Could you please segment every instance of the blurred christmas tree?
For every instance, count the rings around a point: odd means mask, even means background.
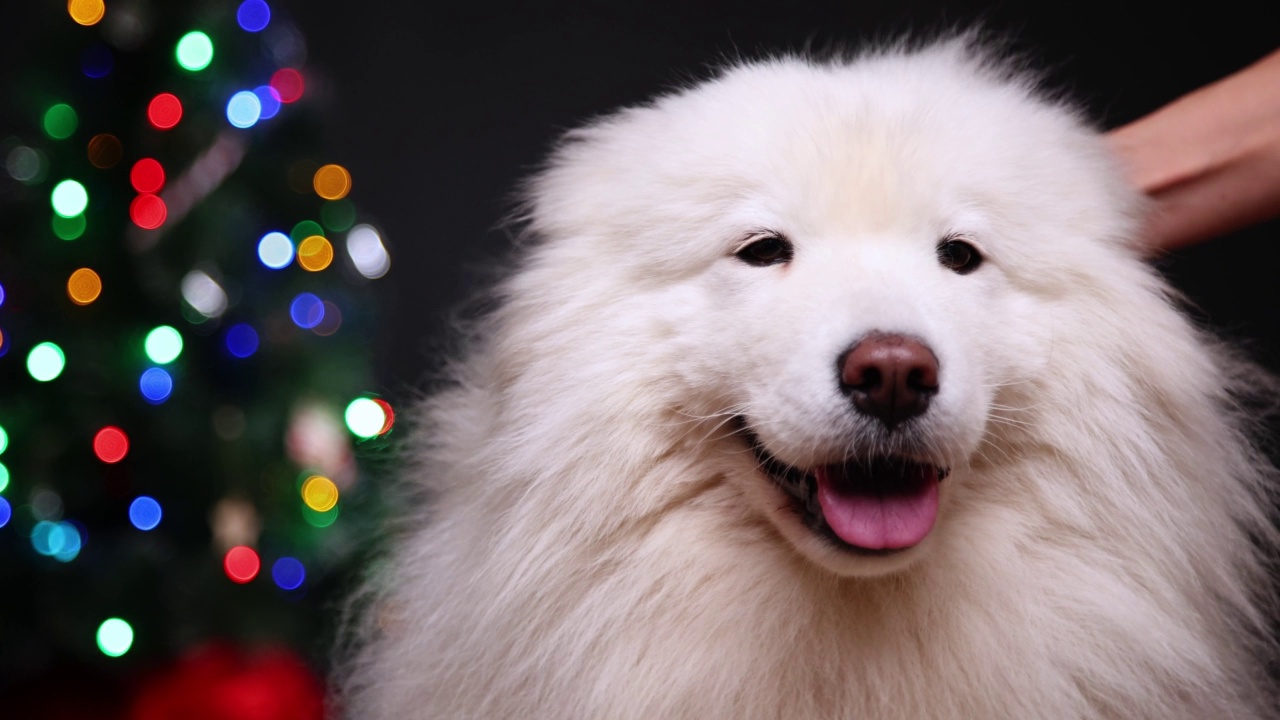
[[[262,0],[195,2],[73,0],[48,4],[28,30],[49,29],[48,36],[25,37],[29,58],[6,90],[0,158],[0,577],[0,695],[41,699],[31,687],[59,688],[47,707],[67,703],[85,677],[98,683],[135,717],[197,717],[194,710],[160,710],[169,695],[204,708],[198,717],[315,717],[319,706],[275,698],[294,714],[271,714],[263,697],[318,694],[302,663],[254,656],[263,647],[287,648],[317,665],[336,611],[335,592],[358,558],[355,538],[383,514],[369,477],[394,420],[389,403],[373,396],[369,350],[373,319],[368,283],[389,271],[389,255],[376,228],[359,221],[346,169],[325,162],[318,144],[320,109],[301,34]],[[92,697],[95,717],[115,717],[109,697]],[[196,688],[231,695],[202,702]]]

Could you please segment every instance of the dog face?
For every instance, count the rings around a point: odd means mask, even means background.
[[[575,198],[575,207],[541,208],[544,232],[606,249],[618,261],[611,282],[638,289],[630,315],[650,315],[662,328],[663,365],[674,369],[683,413],[733,430],[723,442],[729,477],[801,554],[842,575],[877,575],[902,569],[928,553],[967,487],[980,482],[984,445],[1008,425],[1009,388],[1035,383],[1052,349],[1054,298],[1087,292],[1096,254],[1115,252],[1129,225],[1117,197],[1126,197],[1092,133],[1063,109],[1033,98],[1027,86],[985,67],[958,44],[918,53],[821,66],[786,60],[731,70],[718,80],[596,125],[565,147],[543,180],[544,198]]]

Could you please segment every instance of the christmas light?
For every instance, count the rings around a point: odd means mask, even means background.
[[[271,15],[269,6],[262,0],[245,0],[240,5],[237,11],[237,23],[243,30],[254,33],[259,32],[266,28],[270,21]]]
[[[328,230],[335,232],[344,231],[351,227],[355,220],[356,212],[354,204],[348,199],[325,203],[321,210],[321,221]]]
[[[296,242],[300,242],[304,239],[310,236],[317,235],[324,236],[324,231],[320,224],[311,220],[304,220],[297,223],[290,232],[290,237]]]
[[[10,503],[4,498],[0,496],[0,528],[2,528],[8,524],[12,514]]]
[[[357,271],[366,278],[375,279],[382,277],[389,271],[390,257],[377,230],[365,223],[353,228],[347,235],[346,246],[348,254]]]
[[[311,526],[319,529],[326,528],[334,524],[339,515],[340,508],[336,506],[325,512],[318,512],[303,504],[301,510],[304,520]]]
[[[374,402],[378,404],[382,409],[386,418],[383,426],[378,433],[379,435],[384,434],[393,427],[395,419],[395,414],[391,405],[386,401],[380,398],[373,398]]]
[[[17,146],[10,151],[6,159],[6,169],[12,178],[20,182],[31,182],[40,177],[44,168],[40,153],[28,146]]]
[[[290,68],[284,68],[275,72],[268,83],[277,93],[282,103],[289,104],[298,101],[303,94],[305,85],[303,77],[297,70]]]
[[[169,93],[161,93],[153,98],[150,102],[147,109],[147,117],[149,121],[155,128],[163,130],[171,129],[180,122],[183,112],[182,104],[177,97]]]
[[[73,303],[83,306],[90,304],[98,298],[102,290],[102,282],[97,273],[88,268],[80,268],[72,273],[67,283],[67,293]]]
[[[252,548],[242,545],[230,548],[224,558],[224,570],[229,579],[239,584],[244,584],[253,580],[257,575],[260,569],[260,560],[258,555]]]
[[[0,330],[0,358],[6,355],[9,349],[9,345],[5,341],[5,336],[2,330]]]
[[[228,350],[232,355],[238,358],[246,358],[254,354],[258,348],[259,340],[256,332],[249,324],[239,323],[228,329],[225,338],[225,343]]]
[[[105,45],[98,43],[88,48],[82,56],[81,65],[82,71],[86,76],[96,79],[104,77],[114,68],[114,59],[109,49]]]
[[[200,31],[191,31],[184,35],[179,41],[175,49],[175,56],[178,63],[183,69],[193,72],[197,72],[207,68],[212,61],[214,54],[214,46],[208,35]]]
[[[161,198],[152,194],[140,194],[134,198],[130,205],[129,210],[130,219],[139,227],[150,230],[160,227],[167,218],[167,206]]]
[[[319,168],[313,176],[313,186],[316,194],[327,200],[339,200],[345,197],[350,191],[352,183],[350,174],[343,166],[335,164],[328,164]]]
[[[88,143],[88,157],[91,164],[100,169],[111,168],[123,158],[123,148],[121,142],[114,135],[103,133],[94,136]]]
[[[303,269],[313,272],[318,272],[323,270],[331,264],[334,255],[332,246],[327,239],[319,235],[313,235],[306,238],[299,244],[297,253],[298,263]]]
[[[189,305],[206,318],[213,318],[220,317],[227,307],[228,300],[225,292],[221,286],[206,273],[200,270],[195,270],[185,275],[181,285],[181,291],[183,298]]]
[[[259,120],[263,106],[257,95],[252,91],[247,91],[236,92],[228,102],[226,108],[226,116],[229,122],[234,126],[242,129],[252,127]]]
[[[130,183],[135,190],[140,193],[157,193],[165,184],[165,172],[162,165],[153,158],[144,158],[137,161],[130,170]]]
[[[183,340],[181,335],[173,326],[164,325],[153,328],[147,335],[144,342],[144,349],[147,356],[151,361],[159,365],[167,364],[175,360],[181,353],[183,349]]]
[[[68,13],[75,22],[81,25],[88,26],[94,25],[102,19],[105,13],[105,6],[103,0],[68,0]]]
[[[7,433],[3,427],[0,427],[0,456],[4,453],[7,448],[8,442],[8,437]]]
[[[324,312],[324,304],[318,297],[311,293],[304,292],[296,296],[290,306],[290,317],[297,326],[304,329],[312,329],[323,320]]]
[[[0,306],[3,306],[5,297],[5,293],[4,289],[3,284],[0,284]]]
[[[362,439],[372,438],[380,434],[387,423],[387,417],[383,408],[371,398],[357,398],[348,404],[344,413],[344,419],[348,428],[353,434]]]
[[[60,182],[55,186],[51,194],[51,204],[54,211],[62,217],[69,218],[79,215],[84,212],[88,204],[88,195],[83,185],[75,180],[68,179]]]
[[[2,463],[0,463],[0,493],[3,493],[8,487],[10,480],[10,475],[6,466]],[[0,522],[0,526],[3,526],[4,522]]]
[[[134,632],[130,624],[121,618],[109,618],[99,625],[96,636],[97,644],[101,652],[109,657],[119,657],[127,653],[133,644]]]
[[[116,464],[125,458],[129,449],[129,442],[127,436],[119,427],[107,426],[97,432],[93,440],[93,450],[96,457],[103,462],[109,464]]]
[[[258,243],[258,256],[263,265],[271,269],[281,269],[288,266],[292,262],[294,255],[294,246],[289,237],[280,232],[271,232],[264,235]]]
[[[59,346],[51,342],[41,342],[33,347],[27,358],[27,368],[30,375],[37,381],[46,382],[56,379],[62,372],[65,366],[65,355]]]
[[[70,562],[78,556],[83,544],[83,538],[78,528],[70,522],[62,521],[42,520],[35,525],[31,533],[31,540],[33,548],[38,553],[45,556],[52,557],[62,562]]]
[[[65,218],[55,213],[51,218],[51,225],[53,233],[59,238],[66,241],[71,241],[77,239],[82,236],[87,227],[87,223],[84,214],[77,215],[69,218]]]
[[[148,496],[138,496],[130,505],[128,511],[129,520],[134,527],[143,531],[149,531],[157,527],[162,518],[162,510],[160,504],[154,499]]]
[[[173,380],[169,373],[162,368],[152,367],[143,372],[139,380],[139,388],[141,393],[150,404],[160,404],[169,398],[173,389]]]
[[[318,475],[313,475],[304,482],[301,489],[301,496],[306,505],[317,512],[327,512],[337,504],[339,496],[339,491],[336,485],[328,478]]]
[[[324,301],[324,315],[322,320],[312,330],[316,335],[323,336],[329,336],[335,333],[341,325],[342,321],[342,315],[340,310],[336,305],[329,301]]]
[[[278,92],[273,88],[268,85],[264,85],[256,87],[253,91],[258,98],[261,108],[260,115],[260,119],[265,120],[275,117],[278,113],[282,105]]]
[[[43,127],[47,135],[54,139],[64,139],[71,136],[75,131],[78,125],[78,117],[76,111],[67,104],[59,103],[48,108],[43,117]]]
[[[302,585],[306,578],[305,568],[301,562],[295,558],[289,557],[281,557],[272,565],[272,579],[280,589],[288,591],[296,590]]]

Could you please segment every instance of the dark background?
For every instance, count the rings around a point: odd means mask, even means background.
[[[309,0],[287,5],[308,40],[309,65],[327,77],[327,150],[354,173],[354,200],[385,227],[393,253],[392,273],[375,285],[386,303],[378,353],[379,371],[391,393],[420,385],[434,359],[434,340],[446,333],[445,312],[472,291],[480,268],[502,253],[507,238],[497,227],[517,181],[536,165],[559,132],[621,105],[635,103],[730,56],[754,57],[769,51],[855,47],[881,38],[979,24],[1029,53],[1054,84],[1080,100],[1102,127],[1115,127],[1246,65],[1280,45],[1280,32],[1267,3],[1125,4],[829,0],[792,2],[728,1],[587,2],[558,0],[440,5],[427,2]],[[1255,354],[1280,370],[1280,336],[1273,312],[1279,298],[1274,264],[1280,224],[1272,223],[1161,259],[1161,266],[1201,309],[1210,324],[1234,337],[1254,340]]]

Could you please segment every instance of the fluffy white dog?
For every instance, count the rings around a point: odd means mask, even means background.
[[[1140,205],[1093,127],[1023,77],[958,41],[822,63],[791,58],[752,63],[571,132],[527,187],[527,243],[444,388],[426,402],[410,478],[428,494],[371,601],[360,653],[345,669],[344,712],[362,720],[437,718],[984,718],[1259,718],[1275,713],[1264,662],[1268,652],[1267,558],[1277,546],[1270,514],[1273,470],[1249,440],[1249,406],[1270,381],[1196,330],[1134,247]]]

